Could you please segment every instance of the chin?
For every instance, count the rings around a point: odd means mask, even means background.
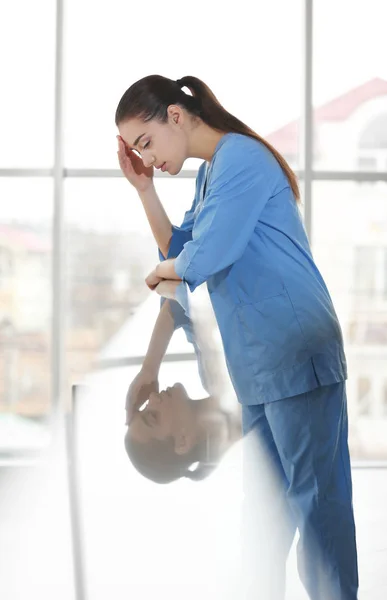
[[[182,164],[178,167],[172,165],[170,169],[168,170],[169,174],[173,176],[179,174],[183,167],[183,164]]]

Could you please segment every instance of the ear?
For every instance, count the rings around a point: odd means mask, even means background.
[[[174,449],[176,454],[181,455],[187,454],[190,450],[192,447],[192,439],[188,436],[184,430],[183,430],[176,436],[175,441],[175,445]]]
[[[182,107],[180,107],[176,105],[169,105],[167,110],[168,118],[168,119],[172,125],[176,125],[180,126],[183,124],[184,118],[183,112],[181,108]]]

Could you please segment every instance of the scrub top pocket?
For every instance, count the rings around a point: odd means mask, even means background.
[[[254,375],[263,374],[267,375],[282,370],[290,368],[296,364],[305,361],[308,357],[308,352],[304,336],[288,294],[286,290],[256,302],[237,306],[237,310],[246,346],[246,357],[249,365],[252,369]]]

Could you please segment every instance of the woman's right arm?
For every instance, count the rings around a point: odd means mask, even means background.
[[[118,157],[120,166],[124,175],[137,191],[142,203],[154,237],[160,252],[160,260],[171,257],[176,257],[182,250],[185,243],[192,239],[192,230],[194,222],[194,215],[196,204],[196,197],[198,190],[198,184],[205,172],[205,161],[199,169],[199,176],[196,182],[196,191],[195,198],[191,207],[185,214],[182,225],[178,228],[172,225],[157,194],[153,181],[154,167],[145,167],[141,158],[127,146],[121,136],[117,136],[118,142]]]
[[[148,188],[143,191],[138,191],[139,196],[143,206],[155,240],[164,258],[167,257],[172,235],[172,225],[159,198],[153,183]]]
[[[162,305],[155,324],[145,357],[141,368],[139,372],[130,384],[126,397],[126,402],[125,406],[127,418],[127,424],[129,424],[133,415],[149,396],[150,392],[158,392],[159,387],[158,378],[161,363],[164,357],[175,329],[174,319],[170,309],[170,301],[166,300]]]
[[[131,149],[126,144],[121,136],[117,136],[118,144],[118,156],[119,164],[123,174],[126,178],[137,191],[141,200],[154,237],[158,246],[164,257],[167,255],[170,242],[172,235],[172,225],[156,192],[153,181],[154,170],[153,167],[145,167],[141,158]]]

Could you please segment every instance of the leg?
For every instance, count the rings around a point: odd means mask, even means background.
[[[286,560],[294,537],[296,526],[286,498],[286,490],[289,485],[282,466],[265,413],[264,405],[242,407],[242,419],[244,436],[243,447],[244,497],[242,527],[243,531],[242,547],[244,600],[263,598],[267,600],[283,600],[285,593],[285,576]]]
[[[265,411],[289,484],[287,495],[296,519],[300,535],[298,550],[299,573],[304,585],[312,600],[356,600],[358,583],[356,541],[352,502],[352,486],[347,438],[348,434],[345,383],[321,387],[311,392],[265,405]]]

